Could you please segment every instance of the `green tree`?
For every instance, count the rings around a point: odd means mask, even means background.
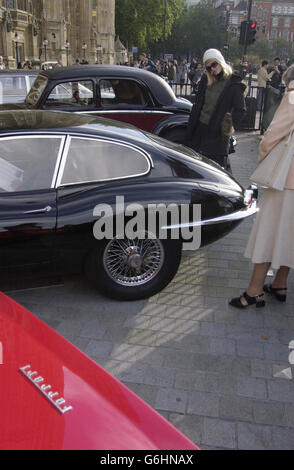
[[[217,48],[222,50],[225,40],[225,34],[222,28],[223,24],[218,11],[214,8],[210,0],[202,0],[200,3],[185,11],[175,23],[173,28],[172,33],[167,42],[167,50],[177,56],[196,56],[201,58],[205,50],[209,48]]]
[[[248,49],[251,55],[252,54],[256,55],[261,59],[259,60],[263,60],[265,59],[270,60],[271,56],[271,52],[270,43],[267,39],[258,39],[254,45]]]
[[[239,39],[229,34],[229,38],[228,42],[229,44],[229,48],[228,59],[235,64],[238,64],[243,54],[243,46],[239,44]]]
[[[268,40],[264,38],[257,40],[254,45],[248,46],[247,51],[246,57],[249,62],[253,63],[253,57],[255,58],[254,65],[256,65],[256,60],[259,64],[260,62],[265,59],[272,63],[274,57],[278,56],[284,61],[292,58],[294,50],[293,43],[281,38],[276,40]],[[230,41],[230,58],[234,61],[242,57],[243,51],[243,46],[238,46],[238,38],[232,38]]]
[[[221,49],[224,42],[224,35],[220,25],[222,25],[219,14],[210,2],[203,1],[194,7],[186,17],[185,24],[185,29],[187,32],[187,38],[189,42],[192,54],[201,57],[206,49],[213,48]]]
[[[168,37],[171,33],[174,22],[178,19],[185,9],[185,0],[116,0],[116,33],[124,44],[130,49],[134,45],[144,50],[150,42],[156,42],[165,39],[164,36]]]

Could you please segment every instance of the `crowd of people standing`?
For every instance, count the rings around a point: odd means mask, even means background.
[[[175,58],[170,60],[166,58],[157,61],[153,61],[144,53],[140,53],[139,60],[131,64],[126,64],[148,70],[161,76],[172,86],[175,84],[180,84],[182,88],[184,84],[191,83],[195,92],[197,87],[197,86],[204,72],[202,64],[198,59],[193,58],[189,64],[186,58],[179,61]]]
[[[177,84],[192,83],[195,87],[199,82],[205,70],[202,61],[197,58],[192,58],[191,62],[189,62],[185,59],[181,60],[164,58],[164,59],[153,61],[144,53],[140,53],[139,60],[127,65],[136,66],[156,73],[166,78],[171,85],[177,83]],[[281,65],[281,60],[279,57],[275,57],[271,66],[267,60],[263,60],[261,64],[257,67],[253,67],[251,64],[247,64],[245,74],[257,73],[258,87],[266,88],[266,81],[270,81],[270,85],[275,88],[279,88],[282,81],[282,76],[287,67]],[[226,62],[233,68],[232,63]]]
[[[281,61],[279,57],[275,57],[272,68],[267,60],[263,60],[258,70],[257,75],[258,86],[257,103],[257,110],[261,111],[262,103],[263,99],[265,90],[268,83],[275,89],[279,89],[282,82],[282,77],[285,70],[281,65]]]

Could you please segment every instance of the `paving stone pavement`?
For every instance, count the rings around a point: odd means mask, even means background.
[[[184,255],[178,273],[170,285],[157,295],[147,300],[134,302],[119,302],[102,297],[80,276],[65,278],[64,285],[10,292],[9,294],[85,352],[150,404],[203,449],[294,449],[294,372],[289,363],[289,342],[294,339],[294,303],[293,274],[290,275],[290,291],[285,306],[268,297],[265,309],[252,308],[240,311],[228,306],[228,299],[241,293],[246,288],[251,271],[251,265],[243,256],[253,219],[243,222],[237,229],[221,240],[196,252],[193,256]],[[249,184],[249,176],[255,167],[259,137],[256,133],[239,133],[237,152],[231,156],[233,174],[246,188]]]

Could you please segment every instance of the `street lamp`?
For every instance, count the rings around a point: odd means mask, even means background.
[[[164,30],[163,47],[163,56],[165,55],[166,51],[166,35],[167,17],[167,0],[164,0]]]
[[[100,63],[100,55],[102,50],[102,46],[101,45],[97,45],[96,47],[97,57],[97,62]]]
[[[18,69],[19,59],[18,42],[19,39],[18,34],[16,31],[14,37],[15,46],[16,60],[16,65]]]
[[[86,54],[87,44],[84,42],[82,46],[83,52],[83,57],[85,63]]]
[[[64,48],[65,47],[66,51],[67,63],[67,67],[69,64],[69,52],[70,44],[68,40],[66,40],[65,44]]]
[[[137,23],[138,13],[136,7],[134,12],[135,30],[135,44],[139,43],[138,42],[137,37]],[[133,62],[138,60],[138,47],[135,45],[134,45],[132,50],[133,54]]]
[[[44,50],[45,54],[45,63],[47,60],[47,49],[49,42],[46,38],[44,38],[43,43]]]
[[[225,57],[226,61],[228,59],[229,47],[229,27],[231,10],[230,9],[230,4],[226,4],[225,23],[225,39],[226,43],[224,47],[225,53]]]

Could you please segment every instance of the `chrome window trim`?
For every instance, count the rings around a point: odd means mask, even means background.
[[[62,158],[61,160],[59,169],[57,177],[55,184],[55,187],[56,189],[61,186],[60,183],[63,176],[64,170],[68,155],[70,142],[71,140],[71,135],[67,135],[66,138],[65,144],[63,150]]]
[[[133,109],[118,109],[116,108],[111,110],[107,109],[103,109],[103,110],[99,108],[99,109],[91,111],[78,111],[77,114],[97,114],[97,113],[101,114],[122,113],[133,113],[154,114],[160,114],[173,115],[174,113],[167,111],[151,110],[137,109],[131,108]]]
[[[26,93],[27,95],[30,89],[30,83],[29,76],[27,75],[25,76],[26,88]]]
[[[25,75],[26,81],[26,94],[28,94],[33,84],[31,85],[30,77],[34,77],[34,81],[35,81],[38,75],[39,74],[33,75],[35,74],[27,74]]]
[[[43,139],[47,138],[48,139],[52,139],[54,138],[60,140],[60,143],[55,165],[52,178],[50,187],[47,189],[54,189],[59,167],[63,152],[65,138],[67,137],[63,134],[47,134],[41,133],[43,134],[32,134],[10,135],[0,135],[0,143],[4,140],[8,140],[31,139]],[[48,188],[44,188],[42,189],[46,189]]]
[[[148,174],[153,166],[154,168],[153,162],[149,154],[138,147],[121,141],[104,138],[100,138],[96,136],[83,135],[79,134],[72,134],[67,136],[67,139],[64,148],[63,154],[55,187],[57,188],[82,184],[97,183],[101,183],[109,181],[113,181],[134,178]],[[104,142],[126,147],[136,151],[144,157],[147,162],[147,169],[145,172],[132,175],[118,177],[112,178],[101,179],[97,180],[95,179],[87,181],[77,181],[70,183],[61,183],[63,177],[64,171],[68,156],[71,141],[73,138],[83,140],[91,140],[97,142]]]
[[[61,135],[61,144],[59,150],[53,175],[51,188],[56,188],[56,182],[58,177],[59,169],[61,164],[63,152],[65,147],[66,143],[67,136],[63,135]]]

